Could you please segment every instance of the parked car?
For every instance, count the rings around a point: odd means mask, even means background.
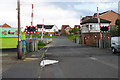
[[[111,37],[111,47],[112,51],[114,54],[118,52],[120,52],[120,36],[118,37]]]

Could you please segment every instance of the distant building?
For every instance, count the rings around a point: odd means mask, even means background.
[[[74,25],[74,29],[75,27],[80,29],[80,25]]]
[[[0,28],[11,28],[11,26],[9,26],[9,25],[5,23],[6,24],[0,25]]]
[[[58,32],[58,30],[59,30],[57,26],[53,25],[44,25],[43,31],[44,33],[48,32],[50,34],[54,34],[54,32]],[[42,32],[42,24],[39,24],[37,25],[38,29],[38,34]]]
[[[65,30],[66,34],[70,34],[70,32],[68,32],[72,30],[72,28],[70,27],[66,27]]]
[[[62,25],[61,32],[61,34],[64,34],[65,33],[65,29],[70,26],[68,25]]]
[[[92,18],[92,16],[86,16],[82,18],[81,21],[81,22]]]

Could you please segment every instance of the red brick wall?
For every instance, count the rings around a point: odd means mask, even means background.
[[[86,45],[93,45],[97,46],[98,45],[98,41],[100,38],[100,33],[86,33],[82,34],[82,40],[84,45],[86,41]],[[110,39],[110,34],[109,33],[105,33],[105,39],[108,39],[108,36]],[[95,37],[96,35],[96,39]],[[84,39],[85,38],[87,39]]]

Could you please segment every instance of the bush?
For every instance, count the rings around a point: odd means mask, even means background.
[[[46,46],[46,44],[41,41],[39,41],[38,46]]]
[[[58,34],[58,32],[55,32],[55,34]]]
[[[48,35],[48,32],[46,32],[45,35]]]

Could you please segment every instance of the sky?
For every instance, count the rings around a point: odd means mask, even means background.
[[[93,14],[97,12],[97,7],[99,7],[99,12],[104,12],[110,10],[114,10],[112,11],[118,12],[118,4],[119,0],[86,0],[20,0],[20,6],[21,10],[20,14],[21,18],[21,26],[23,29],[23,31],[26,26],[30,26],[32,9],[32,4],[34,4],[34,8],[33,13],[34,14],[33,21],[33,25],[36,26],[38,24],[43,24],[43,18],[44,20],[44,24],[49,25],[56,25],[60,30],[62,25],[70,25],[70,27],[74,27],[74,25],[79,25],[80,23],[80,18],[86,16],[93,16]],[[0,5],[0,25],[2,25],[6,23],[12,27],[18,27],[17,12],[18,14],[17,5],[17,0],[1,0]]]

